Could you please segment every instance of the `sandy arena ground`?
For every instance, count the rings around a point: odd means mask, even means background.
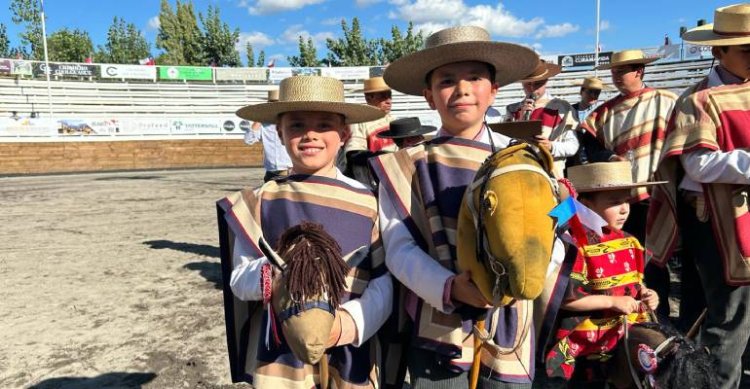
[[[256,186],[262,182],[263,169],[222,169],[213,170],[130,172],[119,173],[0,178],[0,333],[0,388],[101,388],[105,387],[166,388],[244,388],[248,385],[230,385],[225,337],[216,221],[215,200],[246,186]]]

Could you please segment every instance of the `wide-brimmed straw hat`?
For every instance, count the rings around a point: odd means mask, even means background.
[[[601,65],[595,68],[598,70],[605,70],[620,66],[635,64],[647,64],[655,61],[659,59],[658,57],[648,57],[639,49],[632,49],[630,50],[625,50],[616,52],[612,55],[610,63]]]
[[[645,182],[633,182],[632,166],[630,161],[617,161],[615,162],[603,162],[580,165],[569,167],[567,171],[568,178],[572,183],[577,192],[582,193],[600,191],[608,191],[649,186],[668,183],[667,181]]]
[[[499,86],[508,85],[523,78],[532,72],[538,63],[538,56],[531,49],[515,44],[491,41],[489,33],[482,28],[473,26],[461,26],[442,30],[434,33],[427,38],[423,49],[408,55],[404,56],[393,62],[385,69],[384,76],[385,82],[392,88],[403,93],[413,95],[421,95],[427,84],[426,76],[440,66],[457,62],[472,61],[483,62],[493,66],[496,72],[495,79]]]
[[[275,122],[280,114],[287,112],[300,111],[309,111],[337,113],[346,117],[346,123],[358,123],[372,121],[382,117],[386,114],[377,108],[362,104],[346,103],[344,99],[344,88],[342,82],[335,78],[316,76],[294,76],[286,78],[280,83],[279,92],[279,101],[245,106],[236,112],[237,116],[249,120],[261,122]]]
[[[419,117],[409,117],[394,120],[389,123],[389,130],[383,131],[377,134],[377,137],[382,138],[390,138],[394,139],[405,138],[426,134],[438,130],[435,126],[422,126]]]
[[[362,92],[366,94],[371,93],[382,92],[387,91],[391,91],[391,87],[385,82],[382,76],[374,77],[368,79],[364,81],[364,85],[363,89],[356,90],[356,92]]]
[[[270,102],[275,102],[279,100],[279,90],[277,89],[273,89],[275,90],[269,90],[267,96],[267,101]]]
[[[556,64],[550,63],[540,59],[538,64],[534,71],[529,74],[523,79],[519,82],[525,83],[546,80],[558,74],[562,71],[562,67]]]
[[[614,89],[611,86],[605,85],[601,79],[594,77],[587,77],[581,81],[575,82],[574,85],[579,86],[586,89],[603,90],[610,90]]]
[[[714,23],[706,24],[690,30],[686,32],[682,35],[682,39],[687,42],[692,43],[709,46],[728,46],[750,44],[750,4],[736,4],[728,6],[717,8],[714,13]]]

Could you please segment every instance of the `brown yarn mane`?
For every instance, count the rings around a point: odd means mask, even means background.
[[[310,222],[303,222],[286,230],[279,239],[277,251],[284,259],[286,263],[286,267],[284,271],[284,282],[292,301],[300,303],[311,297],[320,296],[327,292],[331,305],[335,310],[340,304],[342,295],[346,286],[346,276],[350,268],[343,259],[340,246],[331,235],[326,232],[322,225]]]

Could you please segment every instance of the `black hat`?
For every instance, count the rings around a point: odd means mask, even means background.
[[[389,130],[383,131],[376,135],[380,138],[404,138],[421,135],[427,133],[435,131],[437,128],[433,126],[422,126],[418,117],[409,117],[395,120],[390,122],[390,126]]]

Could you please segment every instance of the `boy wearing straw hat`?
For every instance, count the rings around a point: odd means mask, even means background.
[[[597,141],[584,141],[589,162],[595,162],[617,160],[629,160],[633,166],[633,174],[635,182],[644,182],[652,179],[660,157],[667,122],[672,112],[677,96],[670,91],[651,88],[646,86],[643,81],[645,65],[659,58],[649,58],[640,50],[626,50],[614,53],[609,64],[602,65],[597,69],[610,69],[613,83],[621,94],[605,102],[593,111],[582,125],[587,132],[584,137],[593,136]],[[649,205],[649,194],[646,187],[633,189],[633,196],[631,200],[631,215],[624,230],[632,234],[641,241],[645,240],[646,217]],[[650,286],[659,292],[661,298],[666,302],[669,291],[669,275],[666,269],[648,265],[646,272],[646,279]],[[665,317],[669,315],[668,304],[662,304],[659,313]]]
[[[526,95],[524,100],[508,105],[506,109],[506,121],[537,120],[542,121],[542,135],[536,135],[535,139],[538,144],[551,152],[555,162],[555,173],[558,178],[562,178],[566,159],[575,155],[579,148],[579,142],[574,130],[578,125],[574,110],[567,101],[552,97],[546,89],[548,80],[561,72],[561,66],[541,60],[535,70],[524,79],[520,81]]]
[[[717,359],[717,371],[723,388],[738,388],[742,374],[741,357],[750,337],[750,216],[748,210],[750,179],[750,129],[747,118],[750,113],[750,55],[750,4],[744,3],[719,8],[715,10],[713,23],[690,30],[683,35],[684,41],[712,47],[712,53],[718,62],[706,78],[687,90],[680,96],[669,124],[657,177],[670,180],[672,184],[654,192],[648,223],[647,247],[652,251],[656,263],[664,264],[681,242],[683,256],[695,262],[707,305],[707,312],[699,339]]]
[[[567,160],[567,167],[588,163],[586,151],[589,148],[599,149],[601,147],[597,144],[589,145],[585,142],[596,142],[596,139],[590,136],[586,136],[586,130],[579,126],[585,122],[586,117],[598,107],[598,100],[602,90],[611,88],[604,85],[600,79],[595,77],[588,77],[578,83],[574,84],[580,86],[579,94],[581,98],[578,102],[571,105],[576,114],[579,125],[576,131],[580,146],[578,151],[574,157]]]
[[[392,139],[378,137],[379,133],[388,130],[389,124],[393,119],[390,113],[392,105],[392,90],[385,82],[382,77],[372,77],[364,81],[364,94],[367,105],[377,108],[384,112],[385,116],[373,121],[351,125],[352,134],[344,148],[346,155],[348,175],[368,185],[373,184],[367,160],[381,152],[392,152],[398,149]]]
[[[434,139],[419,145],[373,158],[371,164],[380,181],[379,194],[382,233],[388,269],[406,288],[405,309],[414,327],[407,353],[409,372],[413,388],[466,388],[468,379],[467,371],[473,359],[472,315],[466,314],[472,309],[484,312],[489,303],[471,280],[471,273],[456,274],[456,230],[458,213],[464,193],[482,162],[495,150],[508,146],[509,138],[488,130],[484,123],[485,112],[492,103],[499,87],[519,80],[531,72],[539,61],[533,51],[518,45],[491,41],[488,32],[482,28],[463,26],[438,31],[427,38],[423,49],[394,61],[385,69],[384,78],[392,88],[406,94],[424,96],[430,107],[439,113],[442,123]],[[531,301],[518,301],[499,310],[499,319],[491,321],[488,329],[497,345],[513,348],[514,352],[492,354],[482,346],[480,384],[484,388],[530,387],[533,374],[534,337],[530,322],[522,320],[532,308]]]
[[[630,189],[660,184],[665,182],[633,182],[630,161],[606,162],[569,167],[568,177],[577,192],[579,201],[602,218],[605,225],[601,231],[587,231],[581,234],[572,233],[579,248],[572,270],[561,308],[561,319],[555,335],[557,342],[548,352],[546,358],[546,368],[549,376],[562,378],[578,383],[589,381],[605,381],[607,374],[603,364],[612,356],[612,351],[622,336],[622,320],[626,319],[629,324],[649,321],[648,312],[656,309],[660,300],[657,294],[643,285],[644,251],[639,241],[634,237],[622,231],[630,211]]]
[[[245,135],[245,143],[251,145],[261,141],[263,148],[264,167],[266,171],[264,178],[264,182],[283,176],[287,175],[289,169],[292,165],[290,158],[279,138],[275,123],[267,123],[253,122],[251,128]],[[267,102],[273,102],[278,101],[279,97],[279,93],[277,89],[267,91],[268,95]]]
[[[363,246],[369,248],[367,257],[357,263],[350,263],[345,293],[338,309],[330,313],[336,317],[326,345],[330,380],[337,387],[377,387],[376,345],[370,339],[390,315],[393,295],[391,279],[386,270],[380,238],[376,198],[364,185],[343,175],[334,165],[335,157],[349,135],[348,125],[377,119],[383,116],[382,111],[366,105],[345,103],[343,84],[334,78],[311,76],[298,76],[285,79],[280,83],[280,98],[278,102],[247,106],[236,112],[241,118],[263,122],[276,122],[279,134],[292,160],[292,168],[288,177],[268,182],[254,190],[243,190],[218,202],[225,215],[219,221],[225,232],[222,236],[222,266],[225,277],[225,308],[233,381],[245,380],[260,388],[310,388],[319,384],[327,388],[330,382],[320,382],[326,375],[323,371],[296,358],[278,331],[282,314],[269,308],[273,286],[278,280],[268,258],[263,254],[264,242],[274,249],[281,234],[289,228],[305,222],[318,223],[335,239],[343,253],[351,253]],[[261,309],[247,309],[261,303]],[[315,323],[309,323],[309,328],[317,328]]]

